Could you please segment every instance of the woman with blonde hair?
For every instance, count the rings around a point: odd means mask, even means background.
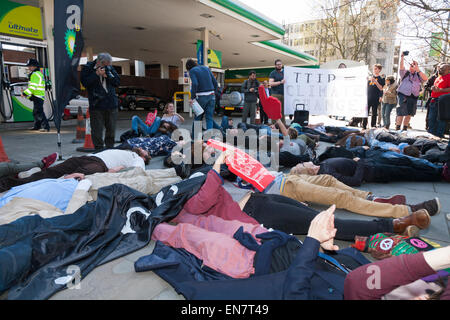
[[[162,121],[163,120],[164,120],[172,123],[178,127],[179,125],[185,121],[185,120],[182,116],[177,113],[176,113],[174,105],[172,102],[168,102],[170,103],[167,103],[163,111]]]

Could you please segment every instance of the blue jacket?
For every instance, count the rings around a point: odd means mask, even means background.
[[[217,88],[217,82],[214,76],[208,67],[202,65],[198,65],[190,70],[189,73],[191,80],[192,84],[191,89],[191,99],[197,99],[197,93],[213,91],[216,92]]]

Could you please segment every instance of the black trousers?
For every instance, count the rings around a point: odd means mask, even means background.
[[[21,179],[13,177],[4,177],[0,179],[0,192],[7,191],[13,187],[43,179],[50,178],[59,178],[67,174],[80,173],[87,175],[99,172],[107,172],[108,170],[105,164],[100,158],[93,156],[83,156],[79,157],[72,157],[61,163],[36,173],[26,178]]]
[[[293,154],[289,152],[284,151],[279,153],[279,164],[285,167],[295,167],[297,164],[311,161],[309,155],[302,155],[298,156]]]
[[[40,128],[49,129],[50,127],[48,121],[43,109],[44,101],[43,99],[38,98],[34,96],[33,95],[31,99],[33,103],[33,107],[34,127],[36,129],[42,129]]]
[[[267,228],[271,228],[296,235],[306,235],[309,229],[310,223],[319,212],[306,206],[299,202],[290,198],[280,195],[271,194],[253,193],[243,209],[244,212],[261,223]],[[336,239],[346,241],[353,241],[356,236],[368,236],[384,232],[388,232],[393,233],[393,219],[388,218],[376,219],[369,221],[335,218],[335,228],[337,228]]]
[[[93,144],[96,149],[102,149],[105,145],[107,149],[108,148],[113,148],[115,141],[115,134],[118,109],[117,108],[113,109],[89,109],[90,115],[91,132],[92,140]],[[103,141],[103,128],[105,128],[105,138]]]
[[[269,123],[269,119],[263,108],[262,104],[260,102],[259,104],[259,108],[260,112],[261,122],[263,124],[267,124]]]
[[[368,101],[368,110],[369,114],[371,109],[372,110],[371,123],[371,127],[375,127],[376,125],[378,108],[379,104],[379,98],[375,98],[377,99],[372,99]],[[368,122],[368,118],[363,118],[363,128],[366,129],[367,127]]]

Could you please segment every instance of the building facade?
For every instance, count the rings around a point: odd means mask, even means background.
[[[398,52],[395,39],[399,20],[397,14],[398,0],[387,1],[383,0],[372,0],[366,1],[364,6],[356,15],[352,9],[346,7],[343,0],[340,4],[341,8],[335,15],[329,14],[327,18],[311,20],[285,25],[285,35],[283,40],[285,44],[301,50],[318,58],[321,64],[340,59],[347,59],[357,61],[364,61],[367,65],[380,64],[384,67],[382,73],[388,75],[395,74],[399,63],[394,61],[396,52],[398,61]],[[351,27],[354,23],[359,25],[355,28]],[[354,47],[360,48],[359,52]]]

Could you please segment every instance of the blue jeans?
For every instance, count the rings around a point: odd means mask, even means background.
[[[438,105],[436,101],[435,102],[431,102],[429,106],[428,119],[428,128],[429,126],[428,132],[438,137],[444,137],[444,134],[446,126],[446,122],[438,120]]]
[[[221,127],[214,121],[213,117],[215,105],[215,95],[211,94],[213,95],[203,96],[197,96],[197,101],[204,111],[201,115],[195,117],[193,121],[202,121],[204,116],[205,114],[206,116],[206,129],[208,130],[213,128],[216,129],[221,129]],[[194,124],[193,122],[192,129],[192,133],[194,130]]]
[[[137,135],[138,133],[138,128],[142,128],[141,129],[146,135],[150,135],[156,132],[159,127],[160,123],[160,117],[157,117],[151,127],[150,127],[141,119],[137,116],[133,116],[132,119],[132,124],[131,126],[133,130]]]
[[[397,105],[395,104],[382,103],[382,111],[383,123],[385,128],[389,128],[390,126],[390,117],[392,109]]]

